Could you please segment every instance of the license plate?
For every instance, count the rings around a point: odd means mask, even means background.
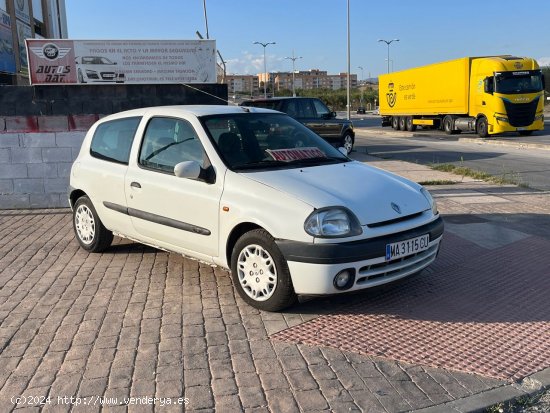
[[[429,248],[429,233],[421,236],[389,244],[386,245],[386,261],[390,261],[398,258],[402,258],[425,250]]]

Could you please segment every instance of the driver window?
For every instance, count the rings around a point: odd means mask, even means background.
[[[185,161],[196,161],[204,168],[206,156],[201,143],[194,129],[190,123],[181,119],[166,118],[156,117],[151,119],[147,126],[142,143],[139,156],[139,164],[147,168],[164,172],[173,173],[175,164]]]
[[[317,100],[313,100],[313,103],[316,111],[319,118],[326,118],[330,113],[329,109],[321,102]]]

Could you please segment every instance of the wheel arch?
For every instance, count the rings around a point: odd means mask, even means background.
[[[240,223],[232,229],[227,239],[225,250],[225,256],[229,269],[231,265],[231,257],[232,251],[238,239],[245,233],[255,229],[263,229],[267,231],[264,227],[252,222],[243,222]]]
[[[76,202],[79,198],[83,196],[87,196],[87,195],[83,190],[79,189],[72,189],[69,195],[69,197],[70,207],[73,208]]]

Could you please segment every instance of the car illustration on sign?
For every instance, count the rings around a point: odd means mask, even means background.
[[[124,83],[125,79],[125,73],[117,67],[117,63],[112,61],[106,57],[98,56],[83,56],[76,58],[77,73],[78,83],[94,83],[98,82],[103,83]]]
[[[283,113],[263,108],[200,105],[142,108],[107,116],[96,122],[88,132],[72,168],[69,192],[75,235],[82,248],[90,252],[100,252],[110,247],[114,234],[230,270],[237,293],[250,305],[266,311],[278,311],[295,303],[298,295],[320,295],[344,293],[381,285],[418,273],[436,259],[443,233],[443,223],[434,200],[424,187],[404,178],[346,157],[344,148],[335,148],[301,123]]]

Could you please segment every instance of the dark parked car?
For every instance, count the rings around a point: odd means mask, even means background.
[[[330,111],[328,107],[320,100],[316,98],[298,97],[277,97],[276,98],[249,100],[242,102],[240,106],[250,106],[271,109],[286,113],[302,123],[333,145],[339,147],[344,147],[349,155],[353,148],[355,135],[352,122],[345,119],[337,119],[335,112]]]
[[[365,107],[361,106],[359,108],[358,106],[357,113],[358,114],[366,114],[366,110]]]

